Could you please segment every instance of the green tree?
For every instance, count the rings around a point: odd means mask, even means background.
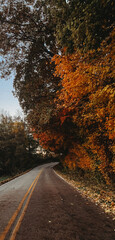
[[[28,129],[24,121],[18,117],[18,118],[13,119],[9,116],[1,115],[0,120],[0,174],[14,174],[19,171],[21,171],[28,168],[32,166],[36,163],[35,155],[35,151],[38,145],[38,142],[33,139],[31,134],[28,131]]]
[[[54,64],[50,63],[53,55],[57,52],[57,48],[54,33],[55,29],[53,21],[51,21],[49,10],[47,9],[51,7],[47,1],[36,1],[36,5],[32,1],[30,5],[27,1],[16,1],[6,1],[6,4],[2,3],[1,6],[0,18],[1,28],[0,26],[1,39],[0,44],[1,52],[4,57],[2,66],[2,70],[3,74],[9,74],[14,69],[16,74],[15,75],[14,85],[15,89],[15,94],[19,99],[21,105],[24,110],[28,115],[28,118],[32,125],[37,126],[42,123],[42,121],[46,123],[50,117],[54,106],[53,104],[53,100],[58,87],[59,78],[54,78],[53,74],[54,70]]]
[[[86,51],[90,49],[97,49],[100,45],[101,42],[108,36],[112,29],[112,26],[114,22],[114,18],[115,2],[112,0],[89,0],[83,1],[79,0],[65,1],[57,1],[53,0],[52,3],[53,5],[55,1],[56,8],[55,6],[53,10],[51,8],[52,14],[56,20],[56,35],[57,41],[61,48],[66,47],[68,52],[72,52],[77,49],[79,49],[82,51]]]

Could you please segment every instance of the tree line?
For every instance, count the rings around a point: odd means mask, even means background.
[[[64,0],[60,1],[53,0],[33,1],[13,1],[11,0],[1,4],[0,16],[1,28],[0,26],[1,37],[0,46],[2,55],[4,59],[0,67],[2,76],[8,76],[14,68],[16,72],[14,81],[15,95],[17,96],[30,124],[35,139],[39,139],[40,144],[45,148],[61,155],[60,160],[64,166],[70,169],[82,169],[83,172],[89,172],[93,174],[100,174],[107,184],[111,184],[114,180],[115,167],[114,156],[114,79],[114,14],[115,3],[111,0],[95,0],[87,1],[76,0],[68,1]]]
[[[38,143],[34,140],[32,136],[29,132],[26,123],[19,117],[15,117],[14,119],[10,116],[5,115],[1,114],[0,117],[0,175],[13,175],[17,173],[28,169],[35,165],[39,162],[37,157],[36,156],[36,149],[38,145]]]

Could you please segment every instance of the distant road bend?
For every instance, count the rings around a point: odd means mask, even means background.
[[[54,172],[53,167],[56,163],[49,163],[37,167],[25,174],[7,183],[0,186],[0,240],[115,240],[115,228],[114,221],[103,212],[99,207],[92,203],[87,199],[82,197],[78,191],[67,183],[62,179]]]

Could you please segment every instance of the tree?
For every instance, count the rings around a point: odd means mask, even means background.
[[[108,38],[107,38],[102,42],[101,47],[96,50],[91,50],[83,55],[78,51],[70,55],[58,55],[54,56],[52,60],[55,61],[56,67],[55,74],[61,77],[62,81],[61,82],[62,87],[60,91],[57,92],[57,107],[58,111],[67,113],[63,116],[62,123],[64,127],[64,123],[68,117],[68,112],[70,112],[71,123],[72,121],[73,125],[71,124],[71,130],[73,127],[74,136],[68,150],[67,155],[64,161],[70,168],[78,166],[84,169],[95,170],[100,171],[107,183],[109,183],[111,178],[113,177],[114,169],[114,157],[113,159],[114,152],[113,147],[114,129],[113,125],[114,118],[113,114],[114,102],[114,69],[115,65],[114,56],[114,37],[115,31],[113,30]],[[68,131],[68,135],[70,139],[70,136]],[[66,128],[69,129],[69,126]]]
[[[8,116],[1,115],[0,118],[0,174],[7,174],[11,175],[16,173],[19,171],[26,169],[30,167],[35,163],[35,158],[32,162],[33,157],[33,153],[35,153],[35,150],[38,145],[38,141],[37,143],[28,133],[26,125],[19,117],[12,119],[12,117]]]
[[[33,2],[27,1],[23,4],[19,1],[10,1],[8,6],[8,1],[6,0],[6,4],[2,4],[0,15],[1,27],[1,41],[0,46],[4,57],[7,56],[6,64],[11,59],[8,70],[8,74],[14,66],[16,73],[14,83],[15,93],[19,100],[22,107],[27,115],[28,122],[33,130],[33,135],[39,139],[41,144],[47,149],[55,152],[62,153],[64,161],[70,168],[79,166],[81,169],[100,172],[108,184],[114,171],[113,152],[113,113],[113,99],[114,57],[114,26],[113,22],[114,16],[114,1],[110,0],[107,1],[103,0],[81,1],[79,0],[65,1],[46,0]]]
[[[47,116],[45,121],[50,118],[52,112],[53,104],[53,99],[58,88],[58,78],[54,78],[53,74],[54,68],[54,64],[51,64],[51,57],[56,53],[57,49],[54,33],[54,23],[48,19],[50,19],[49,13],[46,14],[46,10],[51,7],[47,3],[47,1],[36,1],[36,5],[32,1],[30,5],[28,1],[10,1],[6,1],[6,4],[2,3],[1,8],[0,17],[1,27],[0,31],[2,36],[0,44],[1,52],[4,57],[6,65],[4,65],[7,71],[8,75],[13,68],[14,68],[16,72],[14,83],[15,90],[15,94],[18,98],[23,109],[28,114],[28,118],[32,125],[37,126],[43,121],[42,115],[47,112]],[[3,70],[3,64],[2,67]]]
[[[65,1],[56,1],[53,0],[53,5],[55,1],[55,3],[56,7],[55,6],[53,10],[51,9],[52,13],[54,16],[54,20],[56,19],[57,24],[56,25],[56,34],[57,40],[59,44],[62,49],[66,46],[66,51],[72,53],[74,50],[79,49],[83,52],[84,51],[86,52],[87,50],[92,49],[97,49],[100,45],[103,40],[108,36],[112,29],[111,27],[114,22],[114,16],[115,4],[113,0],[106,1],[106,0],[90,0],[83,1],[79,0]]]

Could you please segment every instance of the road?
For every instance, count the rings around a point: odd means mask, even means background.
[[[91,202],[87,198],[83,198],[78,191],[67,183],[56,174],[53,169],[54,163],[50,163],[35,168],[29,172],[1,186],[0,187],[0,240],[69,240],[115,240],[115,226],[113,220],[107,215],[97,206]]]

